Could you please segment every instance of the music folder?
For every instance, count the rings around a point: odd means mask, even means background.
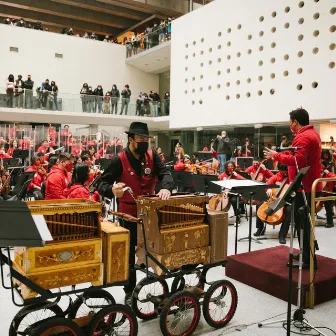
[[[0,201],[1,224],[0,227],[0,246],[4,247],[15,246],[38,247],[44,246],[46,241],[51,241],[53,240],[43,215],[32,215],[26,203],[25,202],[17,201],[12,202]]]

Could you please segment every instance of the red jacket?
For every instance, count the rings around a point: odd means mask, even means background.
[[[259,173],[257,179],[257,180],[261,181],[265,181],[265,179],[270,179],[274,174],[269,170],[265,170],[262,168],[260,168]],[[249,167],[244,171],[251,174],[249,175],[252,175],[252,177],[255,175],[258,169],[258,167],[256,167],[253,165]],[[262,179],[260,178],[263,177]]]
[[[309,125],[300,129],[296,135],[292,144],[293,147],[301,147],[304,149],[296,150],[295,153],[299,169],[308,166],[310,166],[309,170],[303,178],[303,183],[304,191],[310,193],[311,191],[313,182],[317,179],[321,177],[322,166],[321,165],[321,139],[319,135],[316,131],[313,126]],[[297,173],[294,156],[288,153],[276,153],[273,159],[288,166],[289,183],[291,182],[296,178]],[[316,189],[317,193],[322,190],[322,185],[320,182]]]
[[[242,176],[238,174],[236,175],[238,176],[232,175],[231,175],[230,179],[235,180],[242,180],[246,179]],[[226,172],[223,172],[223,173],[219,175],[219,179],[222,180],[226,180],[230,177],[229,176]]]
[[[37,171],[38,167],[34,166],[29,166],[26,170],[25,172],[35,172],[35,174],[27,190],[28,191],[36,187],[41,188],[41,184],[45,181],[45,175],[42,175]]]
[[[70,187],[71,188],[66,188],[63,193],[64,197],[70,199],[75,198],[79,198],[90,199],[90,192],[88,188],[88,187],[85,186],[80,184],[75,184]]]
[[[67,187],[70,181],[67,172],[57,166],[53,166],[51,169],[49,174],[47,175],[46,184],[45,198],[46,200],[55,199],[64,199],[66,198],[63,193],[64,191]]]
[[[285,176],[279,172],[278,173],[272,176],[267,182],[267,184],[276,184],[277,182],[279,183],[283,183],[283,182],[285,178]],[[289,184],[289,179],[287,178],[286,184]]]
[[[332,181],[333,182],[327,182],[326,187],[323,189],[328,192],[333,192],[333,190],[336,184],[336,182]],[[336,174],[332,173],[333,172],[328,172],[328,173],[323,175],[324,178],[332,178],[336,177]]]
[[[5,153],[1,154],[3,153],[0,153],[0,158],[13,158],[11,156]]]
[[[37,151],[39,153],[47,154],[45,153],[47,153],[47,149],[49,149],[43,146],[40,146]]]

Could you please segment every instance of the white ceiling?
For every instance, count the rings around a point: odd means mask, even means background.
[[[166,71],[170,69],[171,53],[171,42],[169,41],[148,50],[142,52],[136,55],[126,59],[126,63],[135,67],[145,72],[154,74],[158,74]]]

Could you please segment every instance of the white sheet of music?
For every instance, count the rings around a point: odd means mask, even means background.
[[[33,218],[37,229],[38,229],[39,233],[41,237],[42,241],[46,242],[47,241],[52,241],[53,239],[49,230],[47,224],[43,215],[32,215]]]
[[[235,180],[231,179],[229,180],[215,181],[211,181],[211,182],[216,184],[222,187],[222,188],[231,189],[235,187],[240,187],[261,185],[265,185],[265,184],[258,181],[248,180]]]

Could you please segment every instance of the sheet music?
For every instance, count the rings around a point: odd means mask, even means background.
[[[46,241],[52,241],[53,239],[49,230],[46,222],[43,215],[32,215],[32,217],[38,230],[42,240],[45,242]]]
[[[266,184],[257,181],[251,180],[235,180],[231,179],[229,180],[215,181],[211,181],[211,182],[216,184],[222,187],[222,188],[231,189],[235,187],[255,186],[265,185]]]

